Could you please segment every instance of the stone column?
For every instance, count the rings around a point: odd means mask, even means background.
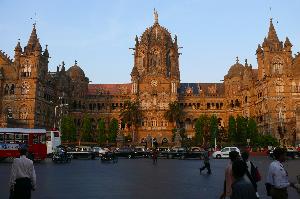
[[[298,106],[296,110],[296,143],[297,145],[300,144],[300,106]]]

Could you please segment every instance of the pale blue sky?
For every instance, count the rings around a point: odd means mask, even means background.
[[[235,63],[235,57],[239,56],[242,63],[246,57],[255,68],[257,66],[255,52],[258,43],[262,42],[268,31],[270,16],[274,18],[274,24],[280,39],[284,40],[287,35],[293,45],[294,54],[300,50],[300,28],[299,24],[300,14],[300,0],[281,1],[269,0],[253,0],[249,1],[233,0],[211,0],[207,1],[185,0],[112,0],[108,1],[60,0],[43,1],[35,0],[18,1],[14,0],[0,0],[0,11],[1,15],[0,26],[0,48],[13,57],[13,50],[19,37],[23,48],[27,42],[32,29],[33,21],[29,19],[36,13],[38,35],[44,49],[47,43],[51,58],[48,68],[52,71],[56,70],[56,66],[65,61],[67,68],[74,64],[75,58],[93,83],[121,83],[130,82],[130,74],[133,64],[132,52],[128,48],[134,46],[135,35],[140,36],[146,28],[153,24],[153,7],[158,10],[160,24],[168,29],[173,35],[177,33],[179,45],[183,47],[180,59],[181,82],[219,82],[227,72],[230,66]],[[272,12],[268,9],[272,5]]]

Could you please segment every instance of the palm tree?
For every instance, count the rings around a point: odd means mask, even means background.
[[[140,105],[138,101],[130,102],[132,101],[126,101],[124,104],[123,108],[120,115],[121,120],[125,123],[130,127],[132,127],[132,140],[134,143],[137,139],[138,135],[138,127],[140,124],[142,117],[143,117],[142,112],[140,108]]]
[[[176,101],[169,103],[169,110],[166,111],[164,116],[165,116],[166,119],[170,122],[175,122],[176,128],[178,128],[180,127],[180,123],[182,120],[184,116],[184,113],[182,107],[180,107],[179,103]]]

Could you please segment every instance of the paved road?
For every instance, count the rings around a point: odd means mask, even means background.
[[[222,190],[224,177],[224,168],[229,160],[211,160],[212,169],[213,175],[199,174],[199,168],[202,162],[198,160],[166,160],[160,159],[155,167],[150,159],[120,159],[117,164],[102,163],[98,160],[74,160],[69,164],[54,164],[49,160],[35,165],[38,185],[37,189],[33,194],[33,199],[63,199],[67,198],[78,199],[94,199],[110,198],[115,199],[119,198],[126,199],[151,199],[155,198],[162,199],[168,198],[175,199],[214,199],[218,198]],[[0,163],[0,198],[8,198],[8,188],[7,184],[11,165],[9,162]],[[296,180],[296,175],[300,175],[300,160],[292,160],[286,163],[286,167],[289,173],[291,180]],[[256,157],[253,162],[260,168],[263,178],[270,160],[265,157]],[[259,183],[259,191],[262,197],[267,199],[263,183]],[[300,195],[290,188],[290,199],[297,199]]]

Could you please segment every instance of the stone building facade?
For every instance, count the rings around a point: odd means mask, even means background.
[[[189,137],[194,137],[194,124],[200,114],[216,115],[219,119],[219,125],[226,128],[230,115],[237,116],[252,117],[256,119],[260,133],[276,136],[283,144],[292,144],[300,141],[299,127],[300,123],[300,54],[292,55],[292,45],[288,38],[283,42],[279,40],[271,19],[268,33],[263,42],[256,50],[257,62],[257,69],[253,68],[247,61],[243,64],[237,59],[224,77],[224,83],[181,83],[180,78],[179,58],[180,54],[176,35],[172,38],[171,33],[158,23],[158,15],[155,11],[155,20],[153,25],[145,30],[141,36],[135,38],[134,57],[134,64],[131,74],[131,82],[124,84],[89,84],[89,80],[82,69],[78,66],[77,62],[66,71],[64,62],[58,67],[56,72],[48,72],[48,65],[49,54],[47,47],[43,50],[38,39],[35,24],[27,45],[22,49],[19,41],[15,49],[15,55],[13,60],[0,50],[0,101],[1,113],[0,122],[1,126],[40,128],[51,128],[55,125],[59,125],[59,119],[65,111],[74,116],[74,122],[79,130],[84,114],[91,118],[93,127],[97,128],[97,121],[102,118],[108,123],[113,118],[120,120],[119,116],[125,101],[130,100],[139,100],[144,116],[135,139],[137,142],[141,142],[151,136],[159,142],[171,142],[172,130],[176,125],[163,118],[170,102],[178,101],[185,113],[184,126]],[[128,134],[129,130],[125,128],[123,133]]]

